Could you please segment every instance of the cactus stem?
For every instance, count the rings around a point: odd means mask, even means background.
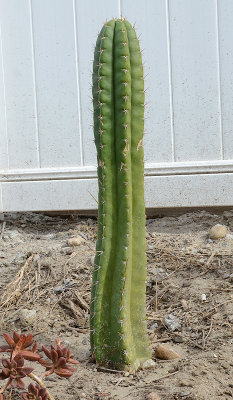
[[[94,352],[97,362],[110,363],[117,368],[127,364],[136,369],[141,361],[147,359],[150,354],[145,338],[146,332],[146,327],[140,315],[144,316],[145,288],[142,283],[142,278],[145,274],[145,257],[143,253],[145,246],[145,213],[143,195],[143,151],[136,151],[143,133],[143,112],[144,92],[142,76],[143,72],[139,50],[139,45],[134,31],[128,22],[122,18],[105,23],[98,38],[95,52],[93,77],[94,129],[98,161],[99,201],[97,250],[93,275],[92,298],[96,300],[90,306],[91,320],[91,329],[95,329],[94,334],[91,330],[91,347]],[[105,346],[112,350],[110,355],[106,354]],[[104,253],[98,252],[104,249]]]

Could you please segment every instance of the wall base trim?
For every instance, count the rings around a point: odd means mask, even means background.
[[[84,167],[74,167],[52,168],[30,169],[0,170],[0,181],[5,182],[28,181],[60,180],[73,179],[94,179],[97,177],[96,166],[86,166]],[[145,176],[164,176],[179,175],[204,174],[233,173],[233,160],[223,161],[214,160],[212,161],[175,162],[167,163],[145,163]]]
[[[98,187],[96,178],[90,178],[88,179],[69,179],[22,181],[5,181],[1,183],[2,191],[2,212],[27,211],[51,211],[86,210],[97,210]],[[145,176],[145,199],[147,208],[204,207],[233,206],[233,173],[218,173],[216,174],[200,174],[160,176]]]

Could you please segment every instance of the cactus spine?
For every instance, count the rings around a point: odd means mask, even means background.
[[[90,311],[91,349],[98,363],[116,368],[127,368],[136,370],[142,362],[151,357],[145,319],[146,261],[144,185],[144,154],[142,143],[144,124],[144,86],[142,60],[139,44],[135,31],[129,22],[121,18],[112,20],[105,23],[97,39],[94,58],[93,71],[94,134],[97,151],[99,195],[98,200],[98,234],[92,284],[92,295]]]

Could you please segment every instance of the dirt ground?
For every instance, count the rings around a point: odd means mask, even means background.
[[[206,211],[187,213],[180,216],[147,219],[148,267],[147,300],[147,315],[148,329],[153,349],[159,344],[163,344],[178,353],[183,358],[167,361],[155,359],[155,366],[151,369],[139,371],[135,374],[105,371],[91,362],[90,355],[88,318],[93,258],[95,251],[97,224],[95,219],[81,217],[77,215],[61,216],[51,216],[35,213],[22,213],[6,214],[4,222],[0,222],[0,274],[0,335],[4,332],[32,332],[40,343],[49,346],[53,340],[59,337],[72,351],[79,364],[76,372],[69,381],[53,375],[47,379],[47,386],[57,400],[122,399],[153,399],[152,393],[157,394],[161,400],[191,400],[230,399],[233,395],[233,209],[217,215]],[[218,223],[226,225],[229,231],[224,239],[212,241],[208,234],[211,227]],[[73,237],[82,242],[77,246],[68,246],[67,241]],[[11,398],[19,399],[16,391]],[[0,345],[5,343],[1,335]]]

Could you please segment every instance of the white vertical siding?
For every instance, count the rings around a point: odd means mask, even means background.
[[[145,134],[144,141],[146,162],[165,162],[172,161],[173,157],[172,145],[173,141],[171,125],[172,119],[172,109],[170,109],[170,94],[169,65],[169,55],[168,38],[166,1],[162,0],[138,2],[136,8],[134,0],[122,0],[122,15],[134,24],[135,21],[135,27],[138,35],[140,35],[140,42],[144,62],[145,86],[146,90],[145,127]]]
[[[76,59],[75,33],[72,0],[32,0],[33,41],[34,45],[35,69],[38,113],[39,136],[41,167],[59,167],[71,165],[80,165],[81,155],[80,143],[79,104],[78,100],[79,96],[79,92]]]
[[[173,100],[174,120],[175,152],[175,161],[181,161],[196,160],[221,159],[221,140],[219,98],[218,73],[217,42],[216,17],[215,2],[212,0],[198,1],[186,0],[171,0],[169,5],[170,15],[170,28],[172,71]]]
[[[217,2],[219,37],[219,47],[220,69],[221,104],[222,112],[223,148],[223,153],[224,159],[233,159],[233,4],[232,0],[216,0]]]
[[[5,91],[4,72],[3,59],[2,46],[2,42],[1,25],[0,28],[0,169],[7,169],[9,168],[8,157],[8,150],[7,129],[7,121],[6,110]]]
[[[96,198],[96,151],[93,140],[91,87],[92,63],[97,35],[104,22],[114,17],[126,17],[132,24],[136,23],[136,30],[140,38],[144,64],[146,93],[145,148],[146,200],[149,207],[217,205],[232,205],[232,195],[228,188],[233,176],[233,0],[106,0],[0,0],[0,210],[32,210],[96,208],[92,195]],[[200,188],[200,196],[195,194]],[[29,202],[28,195],[33,192]],[[205,185],[203,192],[201,185]]]
[[[34,98],[35,93],[34,91],[32,49],[30,23],[30,14],[28,0],[14,1],[16,0],[8,0],[6,1],[0,0],[0,14],[2,46],[2,60],[4,85],[5,89],[0,96],[5,97],[5,106],[7,123],[8,143],[9,168],[31,168],[38,167],[38,149],[36,129],[36,114]],[[3,114],[3,110],[1,110],[1,115]]]

